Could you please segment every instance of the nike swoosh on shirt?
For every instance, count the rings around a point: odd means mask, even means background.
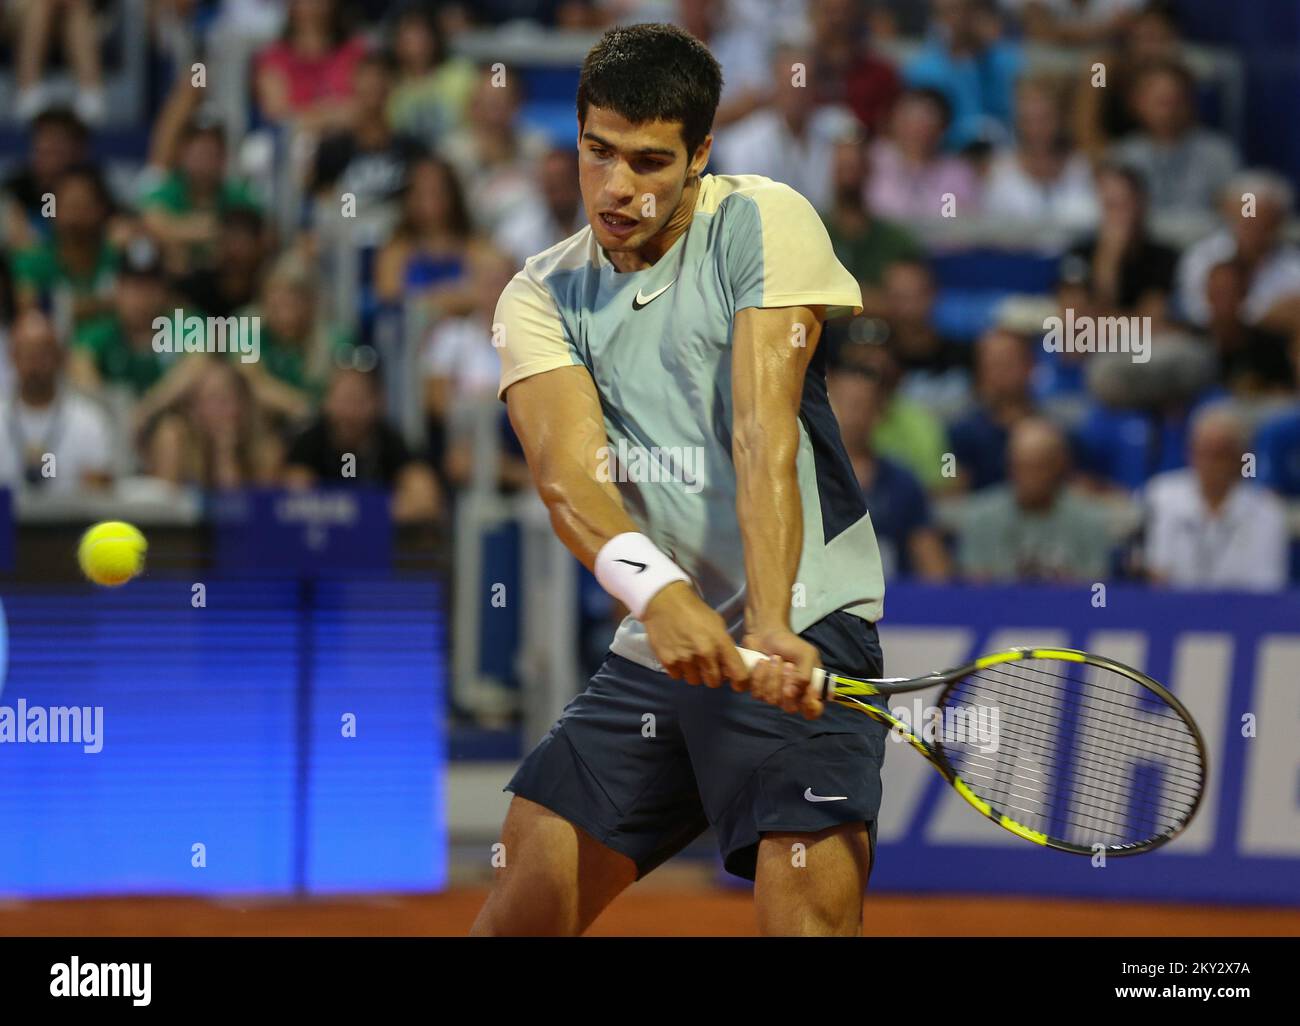
[[[810,802],[818,802],[846,800],[848,796],[823,796],[815,795],[810,787],[804,791],[803,797]]]
[[[675,279],[649,295],[643,295],[639,288],[632,304],[634,310],[638,310],[647,305],[665,292],[675,283]]]

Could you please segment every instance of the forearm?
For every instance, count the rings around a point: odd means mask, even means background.
[[[573,555],[589,570],[594,571],[597,554],[610,539],[620,534],[641,530],[623,508],[621,500],[613,485],[598,481],[583,472],[575,471],[554,478],[546,483],[538,482],[539,493],[549,512],[552,525],[557,535]]]
[[[793,414],[763,422],[755,418],[738,427],[733,440],[733,458],[737,476],[737,514],[744,545],[747,588],[746,629],[752,633],[789,628],[791,598],[803,544],[802,508],[797,478],[798,424]]]

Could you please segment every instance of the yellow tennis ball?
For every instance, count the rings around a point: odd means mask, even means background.
[[[78,549],[78,560],[83,573],[92,581],[103,586],[117,586],[125,583],[141,572],[147,547],[146,540],[139,530],[126,522],[108,521],[94,525],[82,536]]]

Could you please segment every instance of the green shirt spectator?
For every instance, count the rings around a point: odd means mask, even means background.
[[[1047,508],[1031,511],[1020,506],[1010,485],[992,487],[971,497],[962,514],[958,556],[961,573],[972,580],[1007,582],[1087,582],[1103,580],[1108,576],[1112,543],[1104,511],[1097,502],[1064,489]]]
[[[93,267],[89,271],[79,273],[66,265],[62,258],[56,241],[44,242],[14,254],[12,270],[15,286],[28,288],[45,296],[62,287],[69,289],[75,297],[103,295],[111,290],[118,262],[117,249],[106,240],[99,246]]]
[[[921,259],[925,255],[921,245],[907,230],[893,222],[870,216],[863,232],[850,235],[831,217],[824,220],[834,251],[839,260],[858,281],[875,287],[882,284],[885,268],[898,261]]]
[[[873,443],[878,454],[890,457],[906,466],[928,489],[933,490],[951,482],[945,479],[943,473],[943,460],[948,448],[946,433],[942,423],[921,405],[898,395],[889,400],[872,435]]]
[[[135,396],[141,395],[160,380],[170,364],[165,355],[155,352],[151,344],[144,348],[132,346],[119,319],[113,316],[95,318],[79,327],[73,336],[73,346],[86,352],[92,360],[101,380],[107,384],[127,386]]]
[[[201,209],[195,202],[185,176],[180,171],[172,171],[155,187],[145,192],[141,199],[141,209],[160,209],[179,216],[197,212]],[[248,184],[236,179],[226,179],[219,185],[215,201],[205,207],[219,216],[235,209],[243,208],[259,210],[260,204]]]

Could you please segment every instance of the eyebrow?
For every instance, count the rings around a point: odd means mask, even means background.
[[[639,156],[664,156],[675,159],[677,152],[671,149],[655,147],[643,147],[632,152]],[[619,150],[618,146],[594,133],[588,130],[583,131],[583,140],[590,140],[608,149]]]

